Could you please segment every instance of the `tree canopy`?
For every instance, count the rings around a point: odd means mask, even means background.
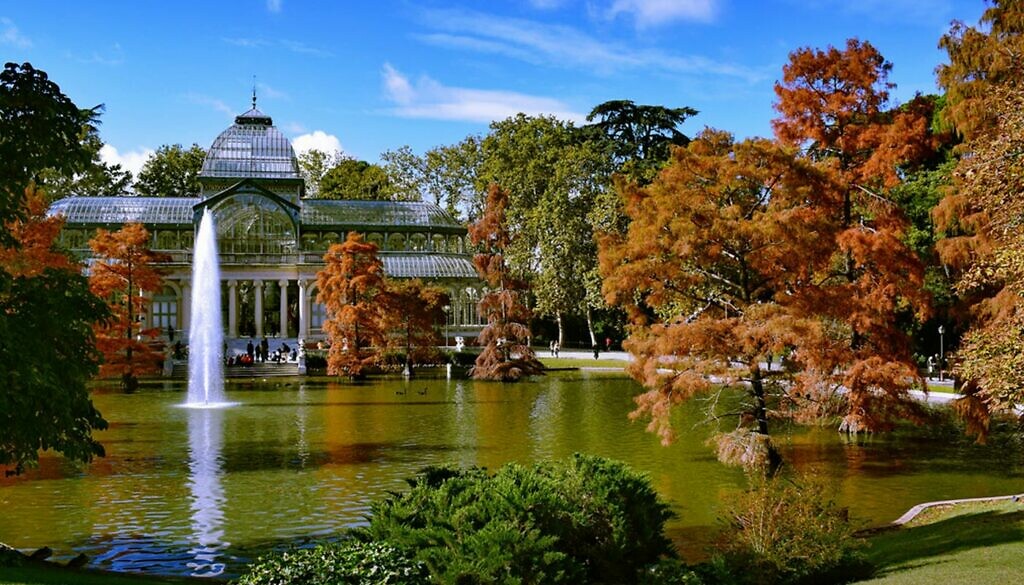
[[[80,172],[88,166],[93,153],[82,144],[87,136],[95,133],[100,106],[90,109],[79,109],[43,71],[36,69],[30,64],[7,63],[0,75],[0,222],[6,222],[19,217],[24,209],[22,205],[25,189],[47,171],[68,177]]]
[[[142,224],[132,223],[115,232],[99,229],[89,243],[95,259],[91,266],[90,287],[97,296],[108,301],[113,318],[97,326],[97,346],[105,357],[99,373],[105,377],[119,377],[125,391],[132,391],[136,388],[138,375],[158,372],[164,355],[153,345],[160,331],[151,327],[143,327],[143,320],[148,304],[143,295],[157,292],[162,288],[163,277],[157,265],[168,258],[149,249],[150,235]]]
[[[385,282],[382,261],[377,257],[377,245],[363,241],[362,236],[356,232],[350,232],[345,242],[331,245],[324,257],[325,266],[317,275],[318,301],[326,307],[328,317],[322,326],[330,341],[328,360],[328,375],[344,375],[354,378],[365,377],[365,368],[378,362],[378,352],[365,350],[371,346],[382,347],[388,342],[383,313],[392,307]]]
[[[186,150],[181,144],[160,146],[144,164],[135,182],[135,190],[138,195],[152,197],[197,197],[202,189],[198,177],[206,155],[204,148],[194,144]]]
[[[1024,401],[1024,346],[1019,335],[1024,325],[1024,276],[1020,219],[1024,211],[1024,185],[1020,179],[1024,170],[1024,85],[1024,9],[1019,2],[997,1],[985,12],[978,28],[956,22],[940,44],[949,54],[949,64],[939,68],[939,80],[947,92],[947,118],[965,139],[958,149],[961,155],[953,172],[953,187],[935,210],[935,218],[947,236],[936,244],[941,259],[957,277],[956,291],[965,306],[963,316],[970,328],[957,355],[956,372],[963,382],[964,397],[954,405],[968,421],[970,431],[984,441],[992,413],[1017,413],[1016,407]]]
[[[0,465],[13,467],[15,473],[37,461],[39,450],[53,449],[74,460],[87,461],[104,450],[92,436],[92,430],[106,428],[106,422],[92,404],[85,382],[95,373],[100,356],[96,350],[92,328],[94,323],[108,316],[104,304],[90,292],[79,265],[60,252],[55,243],[61,220],[45,217],[45,196],[32,184],[47,171],[68,177],[82,171],[92,156],[82,141],[94,132],[98,108],[85,110],[77,107],[46,74],[29,65],[7,63],[0,77],[0,279],[0,361]]]
[[[536,358],[529,344],[530,334],[529,326],[530,312],[524,302],[526,283],[510,274],[504,255],[512,240],[505,223],[508,194],[495,184],[489,190],[484,215],[468,229],[471,241],[479,251],[474,257],[474,264],[480,277],[488,285],[488,290],[480,301],[479,310],[487,320],[487,324],[477,337],[477,343],[484,346],[469,374],[476,379],[514,381],[524,376],[542,373],[543,367]]]
[[[321,180],[317,197],[327,199],[386,200],[392,200],[393,190],[389,178],[383,167],[364,161],[348,158],[344,158],[324,174]]]
[[[698,114],[697,110],[689,107],[672,108],[654,105],[639,105],[630,100],[611,100],[595,106],[587,116],[587,121],[593,123],[587,128],[592,128],[610,141],[610,149],[616,161],[618,170],[633,179],[642,182],[650,182],[658,168],[668,160],[671,146],[685,146],[691,140],[677,128],[688,119]]]

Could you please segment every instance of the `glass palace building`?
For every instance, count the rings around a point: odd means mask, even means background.
[[[151,248],[172,258],[164,265],[165,287],[150,299],[149,325],[188,336],[191,292],[191,252],[198,224],[206,208],[214,215],[217,227],[225,334],[230,338],[267,337],[321,339],[325,308],[316,301],[316,273],[323,268],[323,255],[330,244],[343,242],[350,231],[361,233],[365,240],[377,244],[386,274],[395,278],[419,278],[447,289],[451,297],[444,334],[474,336],[480,327],[476,304],[481,285],[467,250],[467,230],[446,211],[432,203],[379,201],[307,199],[295,152],[287,139],[255,105],[216,138],[209,149],[199,177],[202,187],[199,197],[68,197],[52,203],[50,214],[64,216],[66,223],[61,234],[62,244],[86,259],[91,253],[88,243],[98,227],[115,231],[128,222],[142,223],[151,233]]]

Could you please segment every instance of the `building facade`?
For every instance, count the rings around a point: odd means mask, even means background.
[[[306,199],[304,182],[291,143],[255,105],[216,138],[208,151],[199,177],[202,187],[199,197],[68,197],[52,203],[50,215],[62,215],[66,221],[60,237],[64,245],[87,260],[91,253],[88,243],[98,227],[115,231],[128,222],[142,223],[151,233],[151,248],[172,258],[164,265],[165,287],[151,297],[148,325],[188,338],[191,295],[191,263],[194,238],[204,211],[209,209],[215,218],[220,258],[223,320],[227,338],[268,337],[316,339],[323,336],[324,306],[317,302],[316,275],[323,267],[323,256],[330,244],[343,242],[352,230],[377,245],[387,275],[394,278],[419,278],[447,289],[451,299],[443,326],[446,337],[475,336],[481,325],[476,308],[481,285],[468,252],[467,229],[437,205],[420,202]]]

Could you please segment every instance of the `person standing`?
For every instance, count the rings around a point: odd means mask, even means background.
[[[265,335],[260,342],[261,354],[261,361],[266,363],[269,353],[269,344]]]
[[[250,337],[250,339],[247,343],[246,348],[246,355],[248,356],[250,364],[253,360],[255,348],[254,347],[253,341]]]

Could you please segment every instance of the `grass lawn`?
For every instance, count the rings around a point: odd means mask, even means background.
[[[880,570],[878,577],[865,583],[893,585],[936,585],[948,583],[969,583],[973,585],[1024,583],[1024,503],[1007,501],[989,503],[967,504],[926,510],[905,527],[873,536],[867,554]]]
[[[226,582],[208,579],[140,576],[105,572],[68,569],[54,564],[32,562],[20,567],[0,567],[0,585],[178,585],[204,583],[218,584]]]

